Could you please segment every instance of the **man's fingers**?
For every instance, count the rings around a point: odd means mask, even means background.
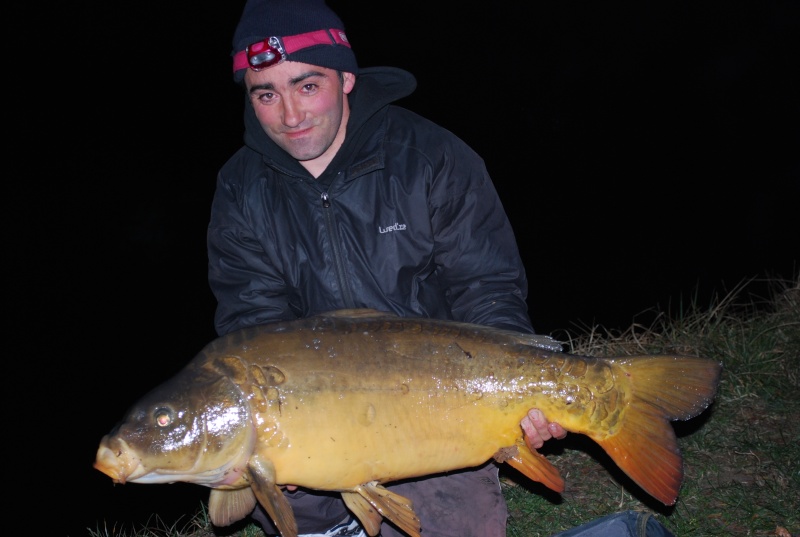
[[[540,410],[536,409],[531,409],[528,413],[528,417],[533,425],[540,434],[543,435],[544,439],[549,439],[548,423],[543,414]]]
[[[544,441],[542,439],[529,417],[526,416],[520,423],[524,433],[523,437],[530,450],[535,450],[543,446]]]
[[[545,441],[552,438],[552,434],[549,430],[546,421],[542,412],[537,409],[531,409],[528,413],[526,417],[522,420],[521,425],[525,434],[525,441],[530,449],[538,449],[542,447]]]
[[[567,431],[560,425],[556,423],[548,423],[548,429],[551,434],[553,438],[562,439],[566,437]]]
[[[567,431],[557,423],[548,423],[543,413],[537,409],[531,409],[520,424],[523,430],[525,442],[532,451],[541,448],[544,444],[544,442],[552,438],[562,439],[566,436]]]

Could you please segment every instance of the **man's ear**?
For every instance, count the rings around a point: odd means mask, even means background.
[[[352,90],[356,82],[356,78],[355,74],[347,72],[342,72],[343,80],[343,90],[344,94],[349,94]]]

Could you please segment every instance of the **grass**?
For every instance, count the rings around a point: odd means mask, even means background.
[[[509,508],[508,537],[546,537],[609,513],[627,509],[651,512],[677,536],[800,536],[800,365],[800,276],[793,281],[769,281],[767,298],[746,294],[753,282],[747,282],[705,308],[692,305],[674,315],[656,312],[655,321],[646,327],[635,324],[620,334],[592,327],[553,335],[565,342],[569,352],[582,355],[613,356],[658,353],[698,355],[720,360],[725,368],[715,403],[702,415],[686,422],[674,422],[685,464],[685,482],[676,505],[667,508],[647,496],[621,472],[597,445],[582,435],[570,434],[563,440],[547,442],[542,451],[565,477],[566,490],[559,495],[516,474],[510,467],[503,466],[501,483]],[[264,537],[264,533],[253,524],[223,529],[210,526],[203,504],[196,515],[184,525],[169,525],[154,518],[154,523],[135,530],[99,528],[89,531],[89,537]]]

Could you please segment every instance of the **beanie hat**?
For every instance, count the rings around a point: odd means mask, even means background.
[[[306,63],[318,66],[357,74],[358,68],[355,56],[346,37],[341,19],[321,0],[247,0],[233,37],[233,59],[234,81],[242,82],[246,68],[263,69],[285,60]]]

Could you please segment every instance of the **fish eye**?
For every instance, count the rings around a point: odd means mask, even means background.
[[[154,410],[154,415],[155,423],[160,427],[165,427],[171,424],[173,417],[172,411],[167,408],[161,407]]]

